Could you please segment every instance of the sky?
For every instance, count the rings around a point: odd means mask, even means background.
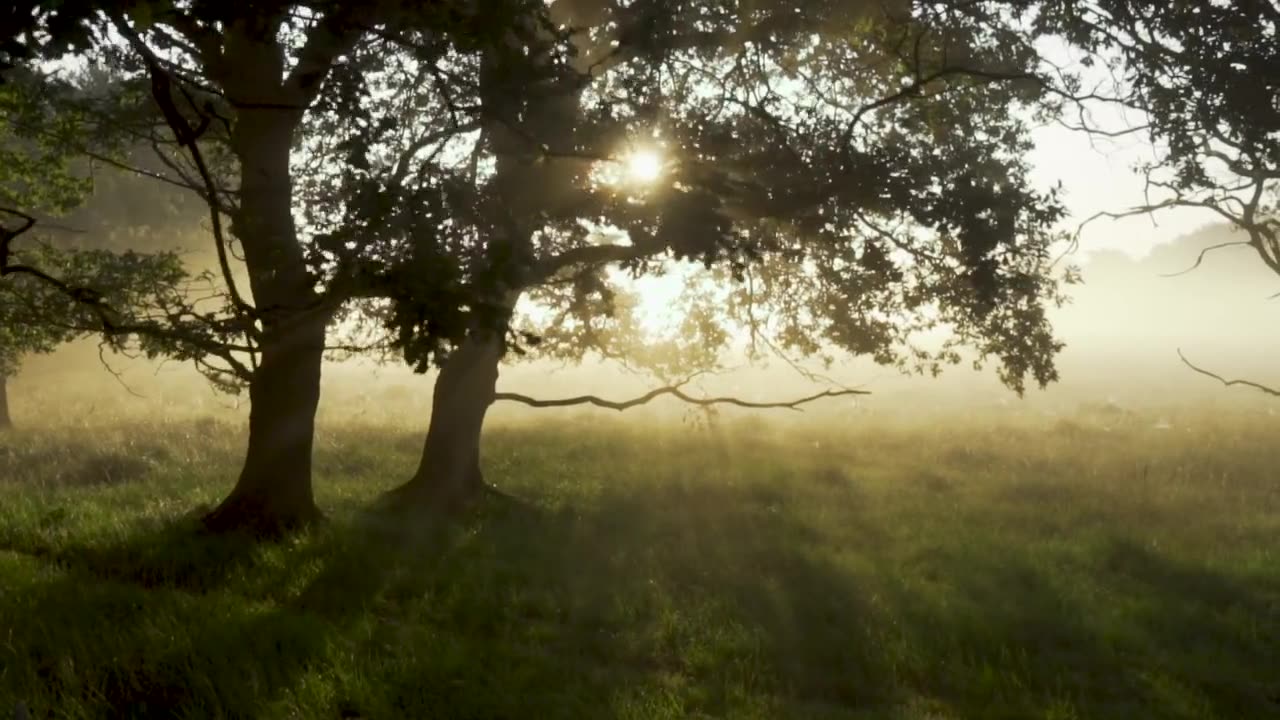
[[[1065,225],[1073,231],[1084,221],[1099,212],[1119,212],[1145,203],[1142,177],[1133,170],[1135,164],[1152,158],[1153,148],[1142,132],[1115,138],[1098,137],[1053,124],[1036,128],[1033,134],[1035,148],[1030,159],[1033,168],[1032,179],[1038,186],[1047,188],[1060,181],[1065,192],[1065,200],[1070,216]],[[1192,233],[1221,219],[1206,209],[1164,209],[1158,214],[1117,219],[1100,219],[1091,223],[1081,232],[1079,249],[1082,259],[1102,250],[1118,250],[1137,259],[1148,255],[1156,246]],[[1078,62],[1080,53],[1057,40],[1048,39],[1037,43],[1041,56],[1054,65],[1079,75],[1085,89],[1096,88],[1103,96],[1111,93],[1115,84],[1099,66],[1085,67]],[[1090,126],[1113,131],[1138,127],[1146,120],[1140,113],[1095,103],[1085,109]]]
[[[1036,148],[1032,157],[1034,181],[1043,188],[1061,180],[1071,217],[1067,224],[1073,228],[1099,211],[1121,211],[1144,202],[1142,178],[1132,170],[1134,164],[1150,154],[1150,146],[1144,142],[1117,142],[1091,138],[1082,133],[1059,127],[1042,127],[1035,132]],[[1118,250],[1136,258],[1144,257],[1157,245],[1170,242],[1219,219],[1209,211],[1198,209],[1166,209],[1153,217],[1148,215],[1119,219],[1099,219],[1085,227],[1080,238],[1080,252],[1085,255],[1104,250]]]

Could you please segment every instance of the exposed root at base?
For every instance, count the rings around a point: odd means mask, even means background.
[[[284,512],[266,510],[261,504],[247,499],[229,499],[199,519],[201,528],[206,533],[217,534],[243,533],[262,540],[278,540],[324,522],[326,516],[315,506]]]

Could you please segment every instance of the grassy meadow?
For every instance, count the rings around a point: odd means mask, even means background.
[[[1066,416],[959,416],[922,423],[851,417],[837,422],[779,425],[764,417],[731,419],[712,427],[556,413],[496,424],[487,434],[484,459],[489,479],[523,502],[494,501],[462,524],[449,527],[372,512],[373,500],[412,471],[422,428],[387,423],[325,420],[316,443],[317,494],[332,522],[281,545],[195,535],[192,510],[219,500],[233,481],[244,437],[237,420],[38,419],[0,438],[0,717],[21,702],[33,717],[449,718],[792,718],[895,719],[1280,718],[1280,418],[1258,411],[1143,413],[1094,406]]]

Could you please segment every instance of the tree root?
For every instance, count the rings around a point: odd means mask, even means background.
[[[243,533],[259,539],[270,540],[279,540],[325,522],[325,515],[315,505],[285,512],[265,508],[262,503],[243,497],[231,497],[199,519],[203,531],[210,534],[222,534]]]

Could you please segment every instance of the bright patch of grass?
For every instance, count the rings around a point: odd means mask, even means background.
[[[486,437],[485,460],[490,479],[529,505],[494,505],[459,527],[405,526],[369,512],[372,500],[411,471],[421,438],[402,429],[353,425],[323,429],[317,443],[317,495],[333,522],[285,544],[263,545],[193,534],[189,512],[226,492],[240,453],[240,427],[213,422],[18,432],[0,437],[0,715],[21,700],[35,717],[476,718],[1223,718],[1280,716],[1280,485],[1275,482],[1277,421],[1263,416],[1175,418],[1174,430],[1153,429],[1149,418],[1080,416],[1056,422],[777,430],[762,422],[742,422],[716,432],[563,422],[497,428]]]

